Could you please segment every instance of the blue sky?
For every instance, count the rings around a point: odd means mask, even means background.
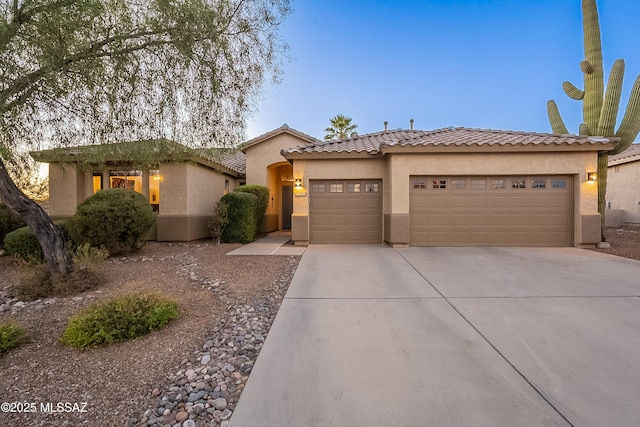
[[[266,86],[256,114],[248,122],[247,134],[250,139],[285,124],[321,139],[331,117],[342,114],[352,117],[360,134],[380,131],[386,119],[391,129],[409,127],[409,119],[413,118],[417,129],[433,129],[454,126],[550,132],[546,111],[546,100],[555,99],[569,130],[576,133],[581,119],[581,103],[569,99],[562,91],[561,83],[567,79],[582,89],[582,75],[578,66],[583,54],[580,0],[461,0],[441,1],[293,0],[293,11],[284,24],[282,35],[290,49],[281,84]],[[606,77],[615,58],[624,58],[626,62],[624,89],[621,102],[620,121],[633,82],[640,72],[640,2],[636,0],[598,0]]]

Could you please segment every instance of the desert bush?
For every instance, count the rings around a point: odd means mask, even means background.
[[[87,243],[95,247],[105,247],[111,255],[139,250],[143,243],[142,238],[149,230],[153,224],[155,219],[152,208],[144,196],[132,190],[117,188],[98,192],[85,200],[79,205],[74,216],[67,223],[68,232],[74,242],[81,244]]]
[[[221,243],[223,233],[229,222],[228,213],[228,205],[224,203],[217,202],[214,207],[214,215],[212,219],[209,223],[209,230],[217,246]]]
[[[3,244],[5,236],[9,233],[19,228],[26,226],[24,220],[12,212],[4,203],[0,202],[0,248],[4,248]]]
[[[4,239],[4,247],[8,254],[19,258],[27,262],[40,263],[44,260],[44,255],[41,246],[32,230],[28,227],[22,227],[7,234]]]
[[[9,321],[5,320],[5,321],[0,322],[0,354],[3,354],[18,346],[26,341],[26,330],[13,321]]]
[[[177,302],[157,294],[131,294],[93,304],[69,320],[68,325],[60,340],[65,344],[79,348],[84,348],[105,345],[130,339],[146,334],[165,325],[171,320],[177,318],[179,315]]]
[[[268,187],[263,186],[259,185],[253,185],[243,185],[238,187],[233,191],[240,192],[244,192],[252,194],[256,196],[258,200],[257,208],[256,213],[256,218],[257,224],[259,229],[262,219],[265,214],[268,207],[269,201],[269,191]]]
[[[257,223],[256,218],[258,198],[252,194],[244,192],[232,192],[223,196],[217,204],[224,204],[227,212],[228,223],[222,233],[222,241],[227,242],[248,243],[254,241],[257,233]]]
[[[30,263],[37,264],[42,263],[44,259],[44,254],[40,244],[30,227],[22,227],[7,234],[4,239],[4,243],[5,249],[9,255],[12,255]],[[63,238],[67,243],[67,248],[73,248],[74,246],[70,239],[67,228],[66,220],[53,221],[55,225],[61,233]]]
[[[66,297],[93,289],[103,282],[101,267],[103,263],[109,255],[107,250],[103,248],[94,248],[87,244],[83,244],[69,249],[68,254],[71,260],[70,270],[65,274],[53,274],[43,265],[27,266],[18,285],[13,288],[13,292],[20,300],[27,301],[50,297]]]

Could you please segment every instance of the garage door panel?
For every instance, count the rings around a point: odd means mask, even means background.
[[[474,226],[485,226],[489,224],[489,215],[485,213],[473,213],[473,212],[469,214],[469,223]]]
[[[430,220],[428,220],[428,224],[436,226],[447,226],[448,224],[448,214],[446,213],[434,213],[426,217]]]
[[[519,176],[515,177],[438,177],[439,182],[446,180],[448,188],[426,188],[410,190],[410,228],[412,245],[437,246],[488,246],[573,246],[573,201],[572,178],[568,176],[534,177]],[[417,180],[431,183],[435,177],[412,177],[412,181]],[[565,188],[552,188],[556,180]],[[453,188],[453,183],[466,183]]]
[[[381,180],[311,180],[310,191],[310,243],[382,243],[382,193],[378,191],[363,191],[367,188],[382,188]],[[329,192],[330,189],[338,190],[342,188],[343,192]],[[354,191],[358,188],[362,191]],[[318,192],[313,191],[318,188]]]

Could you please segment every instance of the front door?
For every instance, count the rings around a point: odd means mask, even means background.
[[[291,216],[293,212],[293,195],[292,186],[282,186],[282,229],[291,229]]]

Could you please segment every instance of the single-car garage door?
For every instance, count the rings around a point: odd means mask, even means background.
[[[410,180],[410,244],[416,246],[573,246],[573,205],[572,176],[506,176],[490,177],[468,176],[412,176]]]
[[[378,180],[310,180],[310,243],[382,243],[382,182]]]

